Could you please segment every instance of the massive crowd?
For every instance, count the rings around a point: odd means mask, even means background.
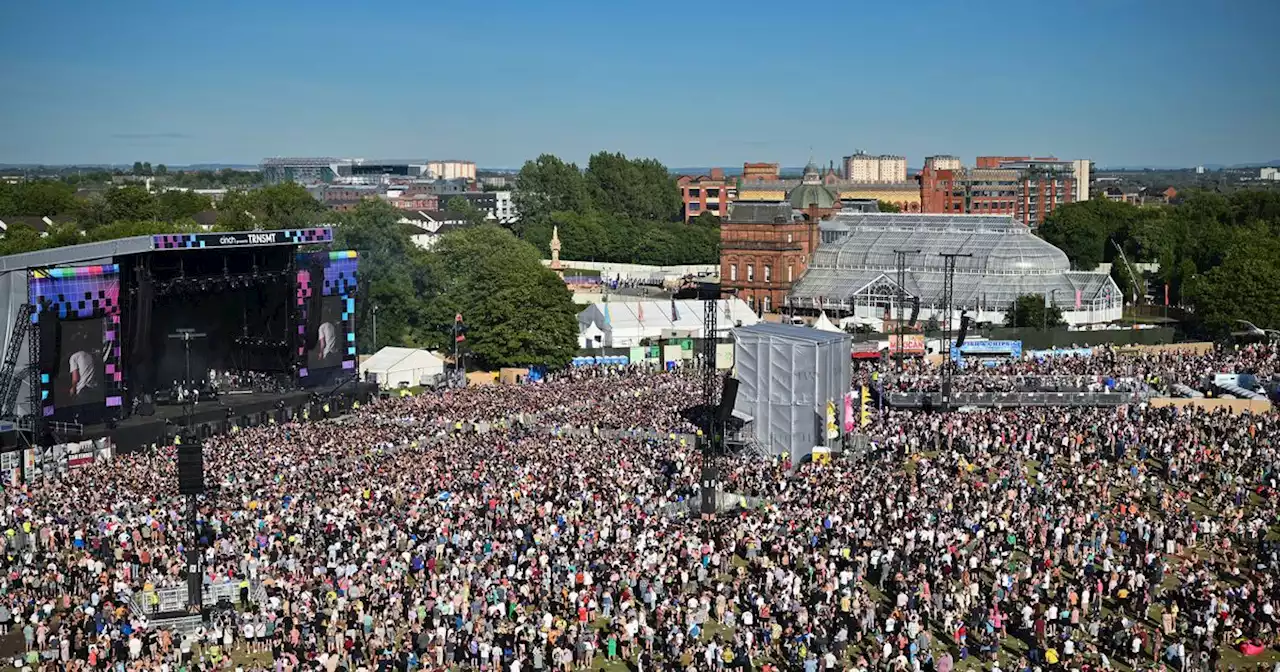
[[[5,489],[0,521],[0,624],[18,666],[64,670],[391,670],[463,668],[493,672],[570,671],[600,664],[722,672],[734,668],[877,672],[982,669],[1052,672],[1136,669],[1212,670],[1277,661],[1280,545],[1277,535],[1280,423],[1273,415],[1234,416],[1133,405],[1107,409],[1023,409],[943,415],[888,410],[867,427],[869,450],[821,465],[720,457],[725,491],[761,496],[761,506],[720,514],[712,522],[681,514],[697,491],[701,462],[681,410],[697,401],[698,377],[690,372],[595,370],[568,373],[538,385],[468,389],[378,402],[338,420],[261,427],[215,438],[205,443],[208,492],[198,510],[204,583],[242,586],[234,608],[220,610],[207,627],[184,633],[151,626],[148,610],[158,592],[185,584],[184,552],[192,544],[176,482],[173,449],[117,456],[52,481]],[[1172,358],[1161,362],[1164,371],[1201,367]]]

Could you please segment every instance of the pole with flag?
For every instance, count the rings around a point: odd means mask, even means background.
[[[460,384],[465,384],[465,369],[460,351],[460,346],[465,340],[466,327],[462,315],[459,311],[455,316],[452,332],[454,342],[453,349],[455,368]]]

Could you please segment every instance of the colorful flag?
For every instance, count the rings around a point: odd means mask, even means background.
[[[1164,305],[1167,307],[1169,304],[1169,286],[1167,282],[1164,286]]]
[[[1082,290],[1078,289],[1075,292],[1075,309],[1079,310],[1082,306]]]
[[[853,395],[851,391],[844,395],[844,429],[846,433],[851,433],[855,425],[853,405]]]
[[[832,400],[828,400],[826,409],[827,413],[827,424],[826,439],[836,439],[839,435],[839,429],[837,424],[835,404]]]
[[[643,308],[644,302],[637,303],[638,308],[637,313],[638,319],[642,324],[644,320]]]

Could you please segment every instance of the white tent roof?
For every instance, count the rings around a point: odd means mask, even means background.
[[[362,363],[362,369],[369,372],[380,373],[426,369],[443,369],[444,360],[432,352],[421,349],[388,346],[383,348]]]
[[[700,337],[702,329],[704,301],[700,300],[626,301],[600,302],[591,304],[579,313],[580,334],[593,322],[608,334],[633,334],[639,337],[659,337],[672,331],[686,332]],[[742,299],[735,298],[717,300],[718,322],[718,331],[725,332],[736,325],[749,326],[758,323],[758,317]]]
[[[829,319],[823,311],[811,327],[817,330],[829,332],[841,332],[842,330],[833,323]]]

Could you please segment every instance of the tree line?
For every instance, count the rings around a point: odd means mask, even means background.
[[[620,153],[600,152],[591,156],[585,169],[547,153],[525,163],[519,173],[513,198],[521,219],[514,230],[523,239],[533,244],[544,255],[548,255],[553,228],[558,226],[561,245],[561,259],[661,265],[719,263],[719,219],[705,212],[689,224],[682,222],[682,201],[677,183],[665,166],[656,160],[629,158]]]
[[[1112,274],[1126,297],[1154,295],[1154,303],[1162,304],[1167,285],[1170,304],[1188,309],[1191,330],[1214,338],[1230,332],[1237,320],[1248,320],[1264,328],[1280,328],[1280,196],[1280,192],[1248,190],[1224,194],[1199,190],[1184,194],[1181,204],[1166,206],[1141,206],[1099,199],[1065,205],[1049,215],[1038,233],[1065,252],[1075,268],[1090,271],[1102,263],[1112,263]],[[1118,250],[1122,250],[1129,264],[1152,262],[1160,264],[1151,288],[1143,277],[1132,277]]]
[[[219,205],[214,230],[230,231],[299,228],[320,224],[334,226],[336,249],[355,249],[361,253],[362,299],[358,303],[357,327],[361,344],[372,343],[372,309],[378,306],[377,348],[388,345],[426,347],[452,352],[451,326],[459,313],[469,328],[463,348],[471,368],[539,365],[555,368],[566,366],[576,351],[577,309],[563,281],[541,264],[539,251],[507,230],[480,222],[484,217],[462,199],[451,199],[449,206],[473,226],[444,235],[430,252],[413,244],[410,231],[399,223],[402,213],[386,202],[367,199],[350,212],[330,213],[303,188],[291,183],[244,192],[229,192]],[[91,199],[76,198],[74,189],[63,183],[51,181],[0,185],[0,219],[15,215],[59,218],[43,236],[30,226],[13,223],[0,240],[0,255],[141,235],[202,232],[192,217],[212,207],[207,196],[172,190],[153,195],[141,186],[128,185],[110,189]]]

